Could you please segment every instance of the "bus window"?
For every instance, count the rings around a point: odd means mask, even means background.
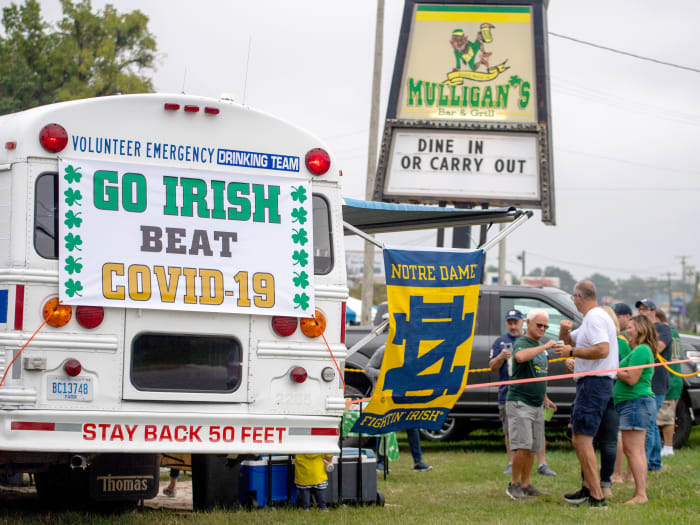
[[[327,201],[322,197],[318,195],[313,195],[313,238],[314,260],[314,272],[318,275],[324,275],[330,273],[333,267],[332,238],[332,233],[330,229],[330,211]]]
[[[242,372],[241,363],[242,358],[240,345],[234,338],[225,336],[155,333],[142,333],[132,340],[132,362],[131,379],[133,386],[140,390],[161,391],[209,392],[229,393],[235,391],[241,383]]]
[[[57,174],[53,173],[46,173],[39,176],[36,181],[35,192],[34,219],[34,244],[36,252],[42,257],[48,259],[58,259],[58,244],[57,240],[58,224],[58,214],[57,210],[58,198]]]

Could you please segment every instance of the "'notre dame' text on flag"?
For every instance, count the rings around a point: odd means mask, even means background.
[[[382,367],[371,401],[354,427],[352,431],[373,434],[410,428],[439,429],[462,392],[467,380],[482,269],[483,252],[447,249],[426,251],[385,249],[384,255],[390,325]]]

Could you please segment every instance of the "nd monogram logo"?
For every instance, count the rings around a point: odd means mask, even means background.
[[[388,370],[385,375],[384,390],[392,390],[392,400],[398,404],[411,404],[426,403],[440,396],[458,394],[465,371],[465,366],[453,366],[457,347],[469,339],[472,333],[474,318],[474,313],[463,314],[464,296],[456,296],[451,303],[424,303],[422,296],[410,296],[410,321],[405,314],[394,314],[396,325],[396,333],[392,343],[396,345],[405,345],[403,366]],[[420,341],[440,341],[434,348],[419,357]],[[407,392],[432,391],[429,395],[408,395]],[[423,372],[439,363],[439,368],[431,373]]]

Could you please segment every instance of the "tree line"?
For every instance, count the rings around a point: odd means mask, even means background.
[[[644,278],[634,275],[628,278],[615,280],[600,273],[595,273],[584,278],[591,281],[595,284],[599,299],[608,297],[612,298],[613,302],[623,302],[633,307],[636,301],[646,297],[655,298],[660,295],[666,300],[669,296],[669,292],[683,292],[692,296],[693,300],[685,304],[687,318],[694,323],[700,323],[700,302],[695,285],[679,280],[668,280],[653,278]],[[548,266],[544,268],[537,268],[529,272],[528,275],[539,276],[558,277],[560,281],[560,289],[571,292],[577,281],[569,271],[555,266]],[[490,270],[497,271],[496,267],[489,267]],[[519,282],[515,277],[513,283]]]
[[[153,83],[146,74],[155,68],[157,56],[156,40],[148,29],[148,17],[138,10],[121,14],[109,3],[102,10],[93,12],[90,0],[79,1],[61,0],[62,18],[56,25],[44,21],[38,0],[27,0],[20,5],[14,3],[3,9],[2,18],[3,31],[0,40],[0,114],[6,114],[42,105],[68,100],[117,94],[153,92]]]

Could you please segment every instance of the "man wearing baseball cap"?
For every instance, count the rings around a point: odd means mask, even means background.
[[[623,303],[617,303],[614,307],[614,313],[616,314],[620,328],[621,333],[624,333],[631,319],[632,315],[632,310],[627,304]],[[620,356],[621,359],[625,356]]]
[[[646,435],[645,449],[649,471],[661,470],[661,437],[656,420],[660,409],[664,402],[669,386],[670,377],[665,367],[660,366],[654,368],[651,385],[656,400],[656,413],[651,419]],[[668,325],[660,322],[656,319],[656,305],[651,299],[645,298],[636,302],[635,306],[638,310],[639,314],[647,317],[653,322],[658,334],[658,353],[666,360],[671,360],[672,346],[672,334]]]
[[[506,312],[505,319],[507,332],[496,340],[492,346],[489,359],[489,366],[492,371],[499,371],[499,381],[506,381],[510,380],[507,362],[511,358],[513,345],[517,339],[523,335],[524,316],[518,309],[511,309]],[[508,464],[503,474],[512,474],[512,462],[513,456],[509,446],[508,426],[506,408],[507,385],[500,385],[498,396],[499,417],[503,429],[508,459]],[[537,452],[538,466],[537,470],[538,474],[549,476],[556,476],[556,472],[552,470],[546,462],[545,447]]]

